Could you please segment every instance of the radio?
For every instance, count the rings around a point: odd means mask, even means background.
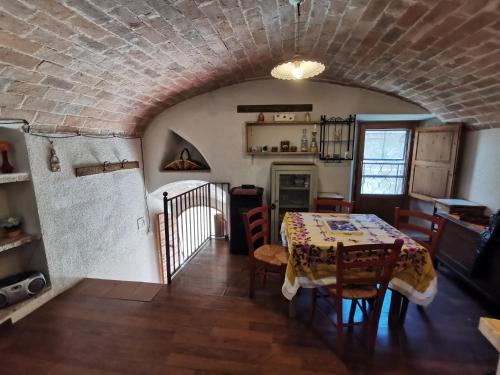
[[[45,277],[41,272],[33,271],[20,273],[0,280],[0,309],[26,299],[37,294],[43,290],[47,283]]]

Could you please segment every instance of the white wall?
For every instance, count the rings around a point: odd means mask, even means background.
[[[147,218],[144,197],[142,169],[136,169],[82,177],[75,177],[75,166],[100,164],[106,161],[117,162],[123,159],[140,161],[140,140],[111,139],[96,139],[80,137],[61,139],[54,139],[54,145],[61,162],[62,171],[58,173],[50,172],[48,165],[48,140],[41,138],[27,135],[27,143],[30,159],[30,165],[39,213],[42,234],[53,287],[58,293],[84,277],[158,282],[158,271],[153,233],[147,234],[145,229],[137,230],[137,219],[141,217]]]
[[[461,155],[461,167],[459,173],[457,196],[487,206],[490,212],[496,212],[500,207],[500,128],[475,131],[468,131],[463,134],[464,140]]]
[[[275,160],[313,161],[313,158],[248,156],[244,154],[244,121],[256,121],[257,114],[240,114],[235,111],[238,104],[313,104],[312,120],[317,120],[321,114],[343,116],[360,113],[387,114],[418,114],[427,112],[419,107],[390,96],[366,90],[319,82],[305,81],[292,82],[273,80],[261,80],[248,82],[224,88],[192,98],[168,109],[154,119],[146,131],[144,141],[146,174],[148,190],[153,191],[170,182],[187,179],[199,179],[208,181],[229,182],[234,186],[244,183],[254,184],[268,189],[270,182],[270,163]],[[169,135],[169,129],[173,130],[197,147],[211,167],[211,172],[160,172],[162,162]],[[348,196],[351,163],[319,163],[319,192],[337,192]]]

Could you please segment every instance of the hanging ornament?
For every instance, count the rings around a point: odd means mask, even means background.
[[[53,146],[53,141],[50,141],[49,139],[50,145],[50,155],[49,160],[50,168],[52,172],[60,172],[61,170],[60,161]]]

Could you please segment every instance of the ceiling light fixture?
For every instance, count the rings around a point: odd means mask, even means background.
[[[300,5],[305,0],[289,0],[290,4],[297,7],[297,36],[295,42],[296,53],[294,58],[290,61],[282,63],[274,67],[271,71],[271,75],[275,78],[285,80],[297,80],[310,78],[320,74],[325,70],[325,65],[320,62],[309,60],[305,60],[301,58],[298,52],[299,48],[300,34]]]

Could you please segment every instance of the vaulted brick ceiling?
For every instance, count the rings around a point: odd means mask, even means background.
[[[0,0],[0,118],[23,118],[35,124],[60,130],[82,128],[94,131],[140,132],[153,116],[165,108],[195,95],[249,79],[270,77],[269,72],[273,64],[294,56],[295,35],[300,27],[300,52],[323,62],[328,66],[319,79],[363,87],[393,94],[419,104],[446,121],[463,121],[478,127],[500,127],[500,0],[307,0],[302,7],[301,23],[296,28],[296,11],[286,0],[65,0]]]

